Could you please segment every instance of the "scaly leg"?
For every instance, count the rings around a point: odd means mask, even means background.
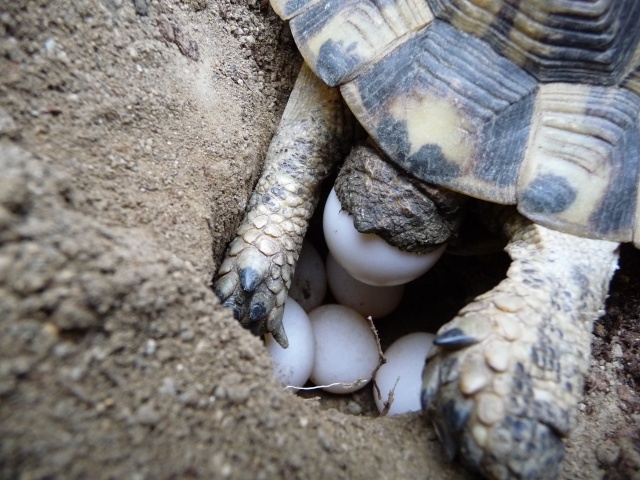
[[[319,185],[343,155],[343,146],[348,145],[351,132],[351,116],[342,101],[339,91],[328,87],[315,76],[307,66],[303,65],[285,110],[277,132],[270,145],[262,174],[249,202],[246,215],[238,229],[236,238],[231,242],[218,272],[218,278],[214,286],[217,295],[224,305],[233,308],[235,318],[257,335],[269,330],[281,345],[287,346],[288,342],[282,324],[283,307],[308,223],[318,201]]]
[[[436,342],[438,346],[431,352],[424,371],[422,402],[450,456],[457,456],[468,466],[492,478],[551,479],[558,475],[564,449],[561,437],[566,436],[576,423],[578,402],[583,393],[583,376],[589,367],[592,324],[602,313],[610,282],[617,265],[618,243],[580,238],[550,230],[534,224],[515,214],[510,214],[504,223],[509,242],[506,249],[513,260],[505,280],[464,308],[455,319],[440,329]]]

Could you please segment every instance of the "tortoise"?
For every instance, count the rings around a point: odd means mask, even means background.
[[[633,0],[528,0],[271,0],[275,12],[288,22],[304,63],[266,157],[264,169],[249,202],[247,213],[221,264],[214,288],[223,304],[233,309],[235,318],[257,335],[269,330],[283,347],[289,344],[281,322],[283,307],[305,231],[317,202],[319,186],[357,138],[359,124],[368,135],[351,150],[335,182],[339,199],[360,231],[378,233],[390,243],[408,251],[426,252],[456,237],[466,198],[480,199],[476,213],[508,237],[506,249],[512,259],[506,280],[462,309],[456,317],[440,329],[424,370],[422,404],[448,454],[490,478],[552,478],[560,475],[564,439],[577,423],[577,409],[590,356],[590,333],[594,321],[601,314],[622,241],[640,245],[639,171],[640,165],[640,2]]]

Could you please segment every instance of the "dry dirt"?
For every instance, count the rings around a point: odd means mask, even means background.
[[[350,399],[319,399],[313,394],[302,397],[281,389],[270,379],[270,365],[260,341],[242,329],[218,303],[210,289],[211,277],[240,219],[300,63],[287,29],[262,0],[16,0],[0,2],[0,478],[333,478],[337,479],[410,478],[451,479],[472,477],[447,462],[430,426],[417,414],[393,418],[376,418],[363,392]],[[605,317],[596,328],[593,363],[577,432],[569,439],[564,479],[629,478],[639,474],[638,390],[640,383],[640,255],[626,247]],[[493,283],[504,269],[503,257],[474,261],[449,256],[433,276],[439,302],[432,310],[442,316],[451,315],[487,278]]]

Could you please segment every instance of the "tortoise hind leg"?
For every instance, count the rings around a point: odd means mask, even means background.
[[[316,206],[320,184],[343,155],[341,150],[346,143],[351,131],[351,118],[337,90],[329,88],[316,77],[307,66],[303,65],[283,115],[281,122],[268,150],[263,171],[249,202],[245,216],[228,248],[214,285],[215,292],[224,305],[233,309],[235,318],[257,335],[270,331],[281,345],[286,346],[288,342],[281,322],[284,304],[308,222]]]
[[[440,330],[424,371],[422,402],[450,456],[459,456],[464,463],[491,478],[504,479],[511,478],[546,479],[558,476],[564,448],[561,438],[569,434],[576,422],[577,405],[583,391],[583,377],[589,366],[592,323],[602,312],[609,284],[617,265],[618,243],[579,238],[533,224],[512,212],[504,224],[509,239],[507,250],[513,261],[504,280],[496,287],[461,310],[458,316]]]

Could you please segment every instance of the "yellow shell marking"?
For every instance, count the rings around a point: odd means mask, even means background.
[[[406,122],[411,147],[409,155],[416,153],[424,144],[437,144],[447,160],[462,166],[473,156],[473,150],[468,132],[473,129],[469,121],[455,106],[450,98],[444,98],[428,94],[422,94],[418,96],[405,97],[391,103],[389,111],[395,119]]]

